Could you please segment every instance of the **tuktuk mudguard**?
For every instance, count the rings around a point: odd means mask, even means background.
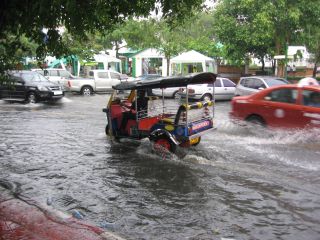
[[[157,130],[152,131],[149,136],[149,139],[152,141],[154,141],[160,137],[165,136],[171,140],[175,145],[179,145],[180,144],[176,139],[171,133],[164,129],[155,129]]]

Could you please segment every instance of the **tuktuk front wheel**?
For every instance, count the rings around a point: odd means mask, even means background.
[[[158,138],[154,140],[154,145],[155,149],[163,150],[163,149],[173,153],[177,152],[176,151],[176,146],[168,137],[164,136],[159,136]]]

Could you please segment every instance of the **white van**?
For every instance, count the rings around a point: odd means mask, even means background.
[[[32,69],[30,70],[35,71],[41,74],[46,77],[49,81],[62,85],[66,88],[68,85],[68,81],[72,79],[73,79],[77,78],[74,76],[68,71],[64,69],[58,68],[49,68],[45,69]]]

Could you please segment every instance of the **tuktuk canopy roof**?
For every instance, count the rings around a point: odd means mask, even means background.
[[[160,77],[155,79],[145,80],[140,80],[127,82],[123,82],[112,87],[114,88],[112,89],[121,90],[146,89],[147,88],[162,88],[179,87],[183,87],[192,84],[197,84],[214,83],[216,79],[216,74],[208,72],[204,72],[202,73],[198,73],[185,76],[164,77]]]

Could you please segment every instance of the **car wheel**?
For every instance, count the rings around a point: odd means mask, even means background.
[[[175,91],[172,96],[173,99],[178,99],[180,95],[179,96],[178,91]]]
[[[251,123],[255,125],[261,126],[265,126],[266,124],[262,117],[255,115],[251,116],[246,119],[246,121]]]
[[[81,94],[85,96],[89,96],[92,95],[93,91],[91,87],[89,86],[84,86],[81,91]]]
[[[164,149],[173,153],[176,151],[176,146],[168,137],[164,136],[159,136],[158,138],[154,140],[154,145],[155,149],[159,149],[160,151]]]
[[[203,95],[201,99],[203,101],[211,101],[212,99],[212,95],[207,93]]]
[[[36,103],[37,102],[37,98],[35,93],[33,92],[29,92],[31,93],[28,93],[26,101],[28,102],[26,103]]]

